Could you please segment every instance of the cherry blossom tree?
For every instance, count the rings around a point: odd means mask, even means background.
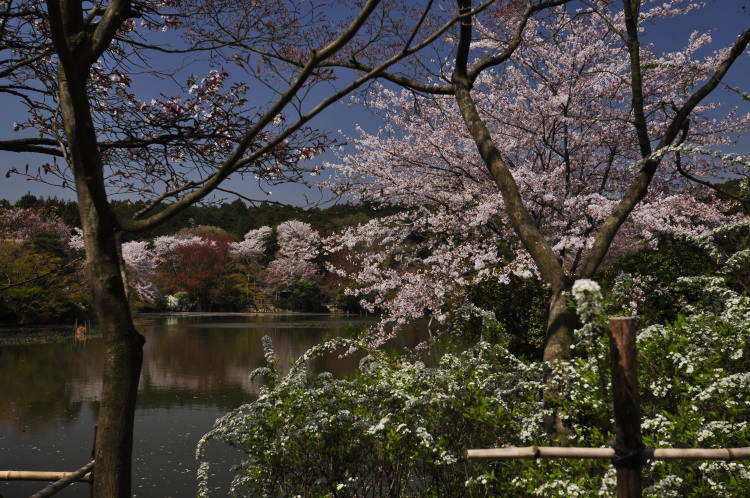
[[[130,495],[133,418],[144,341],[133,325],[121,275],[120,234],[150,229],[217,190],[231,174],[248,175],[266,183],[303,179],[309,169],[305,162],[332,142],[308,125],[319,113],[390,68],[397,70],[446,33],[460,16],[438,9],[432,0],[405,4],[386,0],[341,3],[350,9],[332,9],[329,2],[177,0],[153,1],[112,0],[103,4],[66,0],[49,0],[43,3],[21,0],[5,2],[0,14],[3,48],[9,55],[0,64],[0,88],[26,105],[29,119],[11,126],[20,133],[33,132],[18,138],[0,140],[0,150],[46,154],[50,159],[37,169],[11,168],[8,172],[75,190],[82,223],[88,272],[98,324],[108,342],[97,437],[95,495],[117,498]],[[187,54],[203,54],[212,66],[157,95],[139,96],[136,83],[164,89]],[[152,201],[132,218],[117,216],[109,203],[112,195],[133,195]],[[346,76],[326,66],[333,60],[365,62],[372,69],[351,71]],[[177,57],[172,67],[161,69],[167,56]],[[236,67],[238,76],[233,79],[224,68]],[[249,94],[251,80],[256,82],[255,95]],[[487,0],[479,10],[486,9],[495,1]]]
[[[243,241],[229,243],[229,252],[230,256],[248,263],[256,261],[264,255],[266,250],[269,239],[272,233],[272,227],[264,226],[257,229],[248,231],[243,237]]]
[[[298,259],[310,261],[314,260],[319,254],[319,247],[321,242],[321,238],[319,234],[310,224],[296,220],[291,220],[279,224],[276,228],[279,248],[278,255],[282,258]]]
[[[44,232],[53,234],[60,238],[61,241],[66,244],[71,236],[71,229],[57,216],[51,213],[44,213],[34,209],[14,208],[0,210],[0,239],[12,239],[18,241],[25,241],[31,239],[33,236]]]
[[[153,280],[157,266],[157,258],[155,252],[149,246],[148,242],[144,241],[130,241],[122,244],[121,250],[122,259],[125,265],[126,283],[142,301],[153,304],[158,301],[161,295]]]
[[[591,278],[606,261],[651,240],[655,232],[686,231],[694,233],[732,219],[724,214],[729,205],[711,198],[711,179],[748,174],[748,158],[721,152],[740,133],[748,131],[749,117],[706,100],[750,42],[750,30],[742,32],[733,46],[700,56],[711,41],[709,34],[693,33],[679,52],[660,52],[658,47],[639,43],[640,33],[664,18],[682,15],[700,6],[696,1],[645,2],[626,0],[621,10],[609,1],[583,1],[574,12],[560,7],[532,19],[535,5],[521,2],[491,18],[466,17],[455,40],[456,59],[446,64],[442,79],[419,80],[390,76],[407,90],[380,87],[367,102],[384,117],[386,125],[374,135],[363,131],[353,140],[358,151],[331,165],[339,170],[338,189],[365,200],[393,202],[410,208],[404,213],[370,222],[328,241],[329,251],[360,248],[349,274],[360,282],[359,294],[368,297],[368,306],[384,308],[391,320],[402,323],[430,312],[437,319],[446,319],[448,308],[467,304],[462,292],[467,284],[486,277],[535,276],[549,284],[551,294],[544,359],[548,361],[569,359],[577,316],[568,304],[568,293],[575,278]],[[469,14],[472,2],[459,0],[459,10]]]
[[[276,293],[286,291],[295,283],[300,280],[318,280],[321,276],[318,266],[314,261],[320,255],[321,237],[309,224],[296,220],[291,220],[277,225],[277,239],[279,246],[277,258],[270,263],[265,272],[264,281],[269,293]]]

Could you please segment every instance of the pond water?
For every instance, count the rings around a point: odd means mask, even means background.
[[[135,424],[133,490],[136,497],[195,497],[195,446],[199,438],[211,428],[215,419],[230,410],[254,399],[261,384],[248,381],[248,374],[263,363],[260,337],[269,334],[283,369],[324,337],[350,334],[354,328],[373,322],[362,318],[325,315],[183,315],[177,316],[144,316],[135,322],[146,340]],[[36,339],[25,344],[9,344],[9,340],[0,341],[0,469],[72,471],[90,460],[101,382],[102,341],[93,338],[78,343],[71,335],[35,335]],[[212,463],[214,496],[224,496],[231,477],[229,467],[239,459],[235,450],[216,443],[208,447],[208,456]],[[312,371],[328,371],[336,375],[346,375],[356,368],[359,358],[331,356],[316,360],[311,366]],[[27,497],[44,487],[45,483],[0,481],[0,498]],[[63,497],[89,497],[89,484],[77,483],[56,495]],[[421,334],[414,332],[403,336],[397,347],[417,344]]]

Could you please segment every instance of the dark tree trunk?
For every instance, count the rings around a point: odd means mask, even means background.
[[[88,67],[69,60],[66,67],[58,67],[59,103],[64,122],[67,143],[66,158],[75,175],[77,196],[85,243],[87,276],[98,327],[102,332],[106,346],[102,376],[103,382],[99,413],[95,460],[94,496],[102,498],[129,498],[131,494],[131,475],[134,413],[142,359],[143,338],[134,327],[122,275],[117,220],[110,208],[106,194],[102,159],[98,148],[86,90]]]
[[[570,307],[568,303],[570,286],[563,286],[552,293],[550,300],[546,334],[544,346],[543,359],[546,363],[561,360],[569,360],[571,357],[571,347],[573,343],[573,332],[578,326],[578,318],[575,310]]]
[[[556,362],[570,360],[572,356],[573,332],[580,324],[576,312],[568,304],[570,286],[561,286],[553,292],[550,299],[546,334],[543,355],[543,359],[550,369],[545,380],[547,387],[547,395],[545,399],[545,407],[551,411],[550,415],[546,417],[544,424],[549,435],[557,444],[566,445],[568,440],[569,430],[565,425],[561,416],[560,395],[557,383],[551,375],[551,369]]]
[[[478,111],[471,95],[472,81],[467,69],[472,36],[472,19],[469,15],[461,21],[459,42],[457,47],[456,66],[452,76],[452,85],[457,104],[469,132],[477,147],[479,153],[502,194],[509,223],[535,262],[543,280],[551,285],[553,292],[550,303],[548,323],[543,356],[545,362],[565,361],[571,358],[572,333],[577,321],[575,311],[567,306],[565,291],[571,288],[563,267],[525,205],[510,168],[500,153]],[[557,391],[551,378],[547,376],[547,394],[545,405],[552,410],[552,416],[545,422],[550,435],[560,443],[564,443],[567,432],[561,419]],[[461,14],[467,14],[471,9],[471,0],[457,0]],[[507,50],[498,60],[507,59],[515,49],[512,42]],[[520,43],[520,38],[516,38],[515,47]]]
[[[120,272],[120,266],[112,230],[102,226],[100,231],[88,229],[94,246],[90,250],[87,243],[87,266],[89,283],[93,294],[93,303],[97,319],[97,326],[102,330],[106,346],[102,376],[103,384],[98,419],[98,428],[95,455],[96,460],[94,486],[94,497],[131,497],[131,473],[134,413],[142,359],[143,338],[136,330],[133,324]]]

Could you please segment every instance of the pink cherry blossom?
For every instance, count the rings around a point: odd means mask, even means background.
[[[327,240],[327,251],[357,250],[350,262],[354,270],[331,269],[358,282],[354,292],[364,298],[364,305],[385,310],[387,320],[399,323],[429,314],[441,321],[451,309],[465,305],[465,285],[490,276],[504,280],[510,273],[526,277],[538,275],[536,265],[511,228],[497,183],[479,155],[453,96],[428,95],[376,85],[366,101],[386,123],[374,133],[360,128],[357,136],[348,138],[356,150],[327,165],[338,173],[330,188],[366,201],[393,203],[406,207],[407,212],[372,221]],[[501,156],[510,168],[527,210],[546,238],[567,274],[575,275],[601,227],[639,171],[636,166],[642,158],[632,120],[629,50],[623,41],[624,21],[621,12],[600,0],[574,13],[559,7],[545,17],[530,20],[522,43],[506,64],[479,73],[471,94]],[[699,151],[726,147],[750,128],[750,115],[707,101],[695,108],[681,142],[692,146],[668,151],[647,193],[618,232],[606,261],[654,242],[657,233],[680,231],[697,233],[741,216],[726,214],[730,203],[717,200],[705,186],[688,182],[678,168],[696,177],[716,179],[748,174],[747,159],[729,162]],[[676,111],[720,64],[727,50],[707,51],[712,37],[694,32],[679,51],[661,52],[645,42],[641,48],[645,110],[650,137],[656,143],[665,133]],[[483,37],[471,45],[478,53],[498,53],[504,49],[503,18],[495,25],[485,22],[477,27]],[[685,13],[697,7],[693,2],[675,1],[643,8],[642,19],[651,22]]]

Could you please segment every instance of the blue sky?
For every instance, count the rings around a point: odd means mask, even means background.
[[[643,42],[653,42],[658,51],[674,50],[682,47],[692,31],[710,31],[714,40],[711,49],[730,45],[741,31],[750,27],[750,14],[743,12],[740,7],[750,3],[743,0],[709,0],[707,7],[689,15],[661,22],[655,27],[648,27]],[[40,196],[54,196],[74,199],[73,191],[49,187],[37,182],[30,182],[15,176],[8,179],[3,176],[10,167],[23,168],[25,164],[36,165],[44,162],[43,157],[35,154],[20,154],[0,151],[0,197],[14,201],[27,192]],[[361,106],[338,103],[325,111],[311,124],[319,129],[334,133],[339,130],[352,135],[357,124],[370,131],[376,130],[380,122]],[[252,180],[230,179],[224,186],[253,198],[267,198],[276,201],[299,205],[305,204],[305,194],[313,202],[322,196],[316,189],[309,190],[303,186],[291,184],[274,186],[270,197],[261,191]],[[13,122],[23,120],[25,110],[18,102],[5,96],[0,96],[3,112],[0,121],[0,138],[7,139],[30,136],[29,130],[19,133],[12,132]],[[750,93],[750,57],[746,53],[734,66],[725,80],[728,85],[739,87]],[[722,89],[714,97],[728,106],[739,105],[741,110],[750,111],[750,105],[741,101],[737,95]],[[151,87],[138,88],[144,99],[160,92],[166,83],[151,83]],[[739,144],[735,151],[750,153],[750,136]],[[182,79],[190,72],[197,72],[196,68],[202,65],[197,61],[189,70],[177,75],[177,80]],[[334,160],[335,156],[329,153],[316,159],[317,161]]]

